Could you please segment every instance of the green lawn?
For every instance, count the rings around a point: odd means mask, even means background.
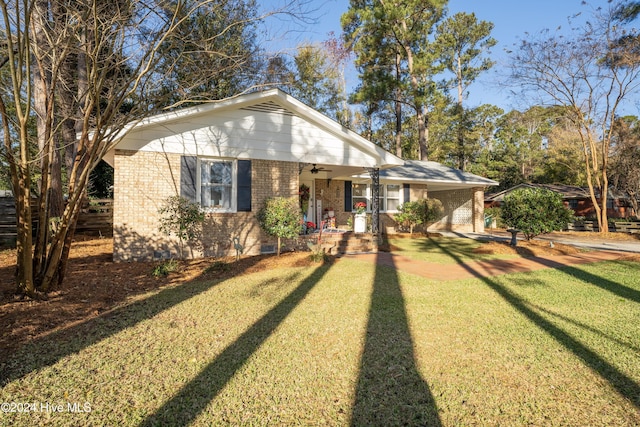
[[[446,264],[473,261],[493,259],[506,259],[518,257],[517,255],[495,254],[479,254],[474,252],[474,249],[481,247],[483,243],[472,239],[464,238],[397,238],[388,240],[393,248],[395,253],[413,259],[435,263]]]
[[[16,354],[13,362],[0,367],[4,386],[0,391],[0,402],[35,403],[37,412],[0,414],[0,425],[285,425],[616,425],[640,425],[640,288],[637,262],[611,262],[456,282],[431,281],[358,261],[345,259],[329,266],[273,270],[219,282],[193,282],[151,293],[107,315],[54,335]],[[68,412],[68,402],[87,412]],[[66,412],[51,412],[59,403]]]

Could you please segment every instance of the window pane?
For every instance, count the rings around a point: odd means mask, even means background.
[[[209,170],[206,182],[203,175],[203,183],[224,184],[230,185],[232,181],[232,171],[231,162],[210,162],[207,168],[203,167],[203,173],[205,169]]]
[[[352,210],[355,210],[355,205],[358,203],[363,203],[367,206],[366,209],[369,210],[370,206],[368,198],[368,184],[352,184]]]
[[[365,184],[353,184],[352,187],[352,195],[354,199],[357,198],[365,198],[366,200],[367,194],[367,185]]]
[[[395,198],[399,199],[400,193],[400,185],[399,185],[393,184],[395,185],[387,185],[387,198]]]
[[[395,199],[387,199],[387,210],[391,211],[395,211],[398,210],[399,202],[399,200]]]
[[[202,193],[207,195],[209,203],[208,206],[216,208],[227,209],[231,208],[231,186],[212,186],[202,190],[204,191]]]
[[[400,203],[400,185],[396,184],[390,184],[386,186],[386,211],[397,211]]]
[[[232,198],[233,170],[233,162],[226,161],[222,162],[218,161],[201,161],[201,204],[205,207],[210,207],[218,209],[229,210],[233,209]]]

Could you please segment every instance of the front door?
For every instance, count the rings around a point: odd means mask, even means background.
[[[314,179],[300,181],[300,186],[304,185],[309,188],[309,199],[307,208],[306,212],[302,212],[307,215],[306,216],[307,221],[316,222],[315,209],[315,202],[316,204],[315,196]]]

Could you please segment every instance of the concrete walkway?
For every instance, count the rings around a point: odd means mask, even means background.
[[[354,259],[359,261],[375,263],[397,269],[397,270],[435,280],[459,280],[473,278],[491,277],[506,274],[524,272],[549,268],[557,268],[565,266],[617,259],[625,255],[624,253],[611,251],[594,251],[572,255],[505,259],[468,262],[463,264],[443,264],[426,262],[408,258],[401,255],[385,252],[361,254],[348,254],[340,257],[346,259]]]
[[[550,241],[566,244],[582,248],[596,250],[627,252],[636,253],[640,253],[640,239],[634,240],[617,240],[597,237],[585,238],[578,232],[570,233],[553,233],[537,236],[533,240]],[[442,235],[450,237],[459,237],[468,238],[481,241],[511,241],[511,235],[503,230],[497,230],[488,230],[484,233],[471,233],[441,232]],[[523,240],[524,236],[519,232],[517,240]]]

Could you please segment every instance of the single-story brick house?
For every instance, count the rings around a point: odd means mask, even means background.
[[[157,251],[175,251],[175,242],[159,232],[159,209],[167,198],[177,194],[201,204],[207,213],[198,247],[192,248],[194,256],[219,256],[235,254],[233,239],[238,238],[248,254],[259,254],[263,245],[272,244],[274,240],[261,231],[255,215],[266,198],[278,196],[297,197],[301,188],[309,188],[307,220],[316,222],[332,209],[338,227],[347,226],[356,202],[364,200],[371,215],[375,187],[379,189],[379,220],[373,224],[382,232],[393,230],[392,216],[402,202],[428,196],[439,198],[446,209],[445,216],[432,228],[483,232],[484,188],[498,183],[478,176],[454,170],[434,162],[404,161],[281,91],[276,89],[243,95],[219,102],[205,104],[155,116],[131,126],[104,159],[114,167],[114,259],[119,261],[151,259]]]
[[[558,193],[562,196],[565,206],[573,210],[575,215],[580,217],[591,218],[595,218],[595,211],[588,187],[584,187],[560,184],[543,184],[523,183],[497,193],[491,194],[487,194],[485,198],[485,208],[500,206],[506,195],[517,189],[523,188],[542,189],[546,189]],[[620,194],[611,188],[608,193],[607,206],[607,216],[610,218],[628,218],[636,215],[626,195]],[[599,200],[599,191],[595,195]]]

